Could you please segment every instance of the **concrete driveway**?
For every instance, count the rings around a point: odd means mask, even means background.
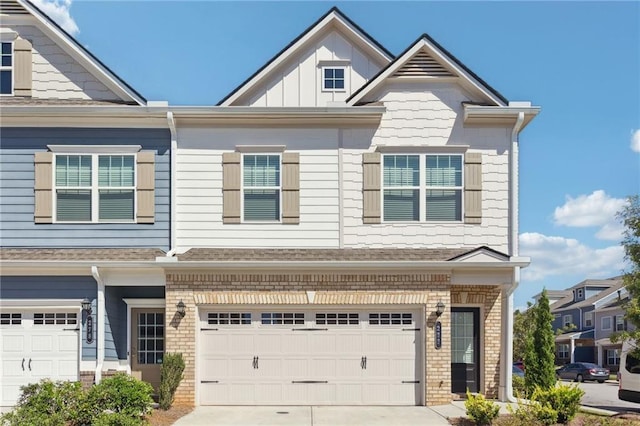
[[[456,401],[447,405],[426,407],[420,406],[281,406],[208,406],[196,407],[194,411],[178,420],[174,425],[191,426],[203,425],[218,426],[244,425],[293,426],[408,426],[424,425],[433,426],[449,426],[448,418],[465,417],[464,401]],[[507,413],[506,404],[498,403],[501,408],[501,413]]]
[[[227,425],[312,426],[380,426],[385,425],[404,426],[427,425],[431,426],[450,425],[446,418],[429,408],[416,406],[417,407],[343,406],[338,407],[324,406],[275,406],[271,407],[263,406],[209,406],[198,407],[192,412],[177,421],[175,425],[191,426],[202,425],[218,426]]]

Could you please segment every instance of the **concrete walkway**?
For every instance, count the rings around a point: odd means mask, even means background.
[[[299,426],[412,426],[416,425],[443,426],[450,425],[446,418],[465,417],[464,401],[457,401],[449,405],[427,407],[413,406],[400,407],[396,406],[214,406],[198,407],[192,412],[177,421],[175,426],[195,426],[199,425],[224,426],[238,425]],[[501,403],[501,413],[507,413],[505,404]]]

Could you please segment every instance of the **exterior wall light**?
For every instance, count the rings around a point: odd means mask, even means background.
[[[445,306],[443,302],[441,301],[439,301],[436,305],[436,311],[435,313],[437,317],[440,317],[444,312]]]
[[[186,314],[186,306],[182,300],[181,300],[176,304],[177,312],[181,317],[184,317]]]
[[[81,303],[82,310],[87,312],[87,315],[91,315],[92,311],[91,301],[87,298],[84,298]]]

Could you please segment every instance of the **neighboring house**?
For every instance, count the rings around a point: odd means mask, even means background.
[[[634,325],[626,320],[624,307],[625,303],[629,301],[629,297],[626,289],[622,288],[614,299],[603,305],[596,310],[594,319],[595,331],[595,342],[597,350],[597,360],[598,364],[610,369],[613,372],[617,372],[619,367],[622,343],[615,343],[611,342],[610,335],[614,332],[624,331],[627,330],[631,331],[635,329]]]
[[[163,352],[182,352],[187,363],[176,397],[177,402],[200,405],[231,404],[344,404],[433,405],[451,402],[452,393],[479,392],[506,400],[511,376],[512,294],[529,259],[518,256],[518,136],[540,110],[527,102],[509,102],[426,34],[396,57],[337,9],[328,12],[215,107],[167,107],[124,96],[130,88],[28,3],[21,0],[11,3],[33,15],[31,27],[47,29],[51,41],[83,66],[115,94],[105,107],[83,108],[73,96],[25,110],[12,105],[34,101],[16,94],[1,104],[3,151],[6,134],[29,137],[29,143],[14,143],[15,156],[2,176],[3,195],[17,197],[2,203],[2,340],[38,336],[39,325],[58,333],[68,355],[55,371],[22,374],[27,378],[95,378],[114,370],[130,371],[155,384]],[[105,155],[119,154],[118,176],[131,176],[131,164],[123,158],[134,155],[136,183],[104,189],[100,186]],[[92,195],[91,219],[59,221],[60,214],[80,214],[88,192]],[[91,185],[62,186],[63,179],[89,177],[82,154],[91,158]],[[137,210],[103,225],[100,214],[122,214],[134,190]],[[11,370],[20,372],[21,359],[34,356],[26,348],[11,354]],[[97,324],[88,324],[79,302],[86,297],[93,301],[91,314]],[[3,26],[10,26],[27,18],[3,10]],[[26,185],[12,183],[13,172],[21,161]],[[113,195],[113,205],[100,209],[102,192]],[[4,238],[15,223],[23,223],[15,238]],[[60,208],[59,194],[69,195],[69,209]],[[12,387],[3,402],[15,401],[16,391]],[[154,206],[143,203],[154,189]],[[37,133],[41,123],[49,123],[49,131]],[[155,181],[147,175],[155,163]],[[4,206],[24,203],[9,212]]]
[[[153,299],[163,306],[165,277],[162,268],[153,265],[157,256],[163,256],[170,246],[170,131],[167,126],[167,106],[156,108],[117,76],[33,5],[24,1],[1,1],[0,6],[0,39],[2,50],[0,113],[0,232],[1,244],[0,311],[0,406],[16,403],[20,386],[44,378],[92,381],[110,370],[129,369],[128,311]],[[81,303],[85,298],[91,309],[81,310]]]
[[[600,280],[585,280],[565,290],[554,291],[555,302],[550,306],[554,318],[552,326],[557,335],[555,339],[556,345],[556,364],[562,364],[573,362],[596,362],[598,358],[596,347],[597,314],[602,307],[618,299],[621,292],[625,292],[621,277],[615,277],[610,279]],[[540,297],[537,294],[534,298]]]

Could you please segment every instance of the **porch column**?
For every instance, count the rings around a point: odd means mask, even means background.
[[[598,365],[602,366],[603,364],[603,354],[604,350],[602,345],[597,345],[598,350],[598,354],[597,358],[598,362],[597,361]]]
[[[575,341],[573,337],[571,338],[570,339],[570,362],[573,363],[575,362],[575,353],[574,355],[575,347]]]

